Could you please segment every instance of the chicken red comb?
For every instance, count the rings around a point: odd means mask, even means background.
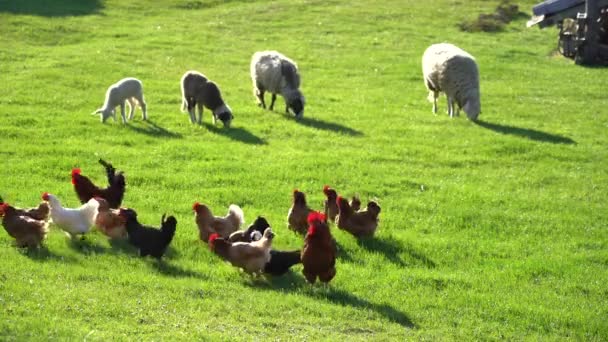
[[[199,202],[195,202],[192,207],[192,210],[196,211],[200,205],[200,204]]]
[[[214,233],[209,236],[209,243],[212,244],[214,243],[216,239],[220,238],[220,235],[218,233]]]
[[[71,172],[72,184],[75,185],[75,176],[81,174],[81,169],[79,168],[73,168]]]
[[[5,202],[1,204],[0,205],[0,214],[4,215],[3,214],[5,213],[6,209],[9,205],[9,204]]]
[[[293,192],[294,195],[298,192],[300,191],[298,189],[294,189]]]
[[[325,222],[326,218],[324,214],[316,211],[313,211],[308,215],[307,222],[312,225],[315,221]]]
[[[325,185],[323,189],[323,191],[326,195],[327,193],[331,188],[329,185]]]
[[[48,192],[44,192],[41,197],[43,200],[48,201],[49,197],[49,193]]]

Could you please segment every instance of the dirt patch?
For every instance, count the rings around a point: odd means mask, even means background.
[[[497,32],[502,31],[507,24],[521,15],[526,15],[519,11],[519,7],[517,4],[513,4],[508,0],[502,0],[496,8],[494,13],[486,14],[483,13],[479,15],[477,19],[472,21],[466,21],[459,24],[459,28],[463,31],[468,32]]]

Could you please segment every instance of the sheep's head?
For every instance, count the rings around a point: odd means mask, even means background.
[[[287,104],[288,108],[294,113],[297,119],[299,119],[303,117],[304,113],[304,106],[305,102],[304,98],[300,93],[300,96],[290,99]]]
[[[104,123],[110,117],[115,115],[115,110],[113,109],[108,109],[100,108],[93,112],[92,115],[101,114],[101,122]]]
[[[223,124],[225,128],[229,128],[233,117],[232,113],[229,111],[223,111],[217,115],[217,117]]]
[[[479,96],[475,96],[477,97],[469,98],[462,107],[467,116],[470,120],[476,121],[478,117],[481,112],[481,107],[480,103]]]

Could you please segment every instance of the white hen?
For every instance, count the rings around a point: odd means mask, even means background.
[[[86,234],[94,224],[97,215],[99,203],[94,199],[90,199],[89,201],[78,208],[64,208],[56,196],[45,192],[42,197],[43,200],[48,202],[50,209],[50,215],[53,223],[60,227],[63,230],[71,237],[80,234]]]

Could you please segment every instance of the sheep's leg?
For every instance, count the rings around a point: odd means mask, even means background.
[[[452,98],[448,96],[447,98],[448,108],[448,113],[451,119],[453,117],[454,111],[454,107],[453,109],[454,103],[452,102],[454,102]]]
[[[133,120],[134,112],[136,104],[134,99],[132,98],[128,98],[127,101],[129,105],[130,109],[129,118],[129,120]]]
[[[270,106],[269,107],[270,110],[272,111],[274,107],[274,104],[276,100],[276,94],[272,93]]]
[[[264,90],[258,87],[258,88],[255,89],[255,96],[257,97],[258,101],[258,106],[263,107],[261,108],[266,109],[266,105],[264,99]]]
[[[136,99],[139,103],[140,107],[142,111],[142,117],[145,122],[148,118],[147,113],[147,106],[145,100],[144,102],[143,94],[138,94],[140,95],[136,96]]]
[[[197,122],[199,125],[203,125],[202,124],[203,108],[204,110],[202,103],[199,102],[197,105],[198,109],[198,113],[199,113]]]
[[[436,114],[437,112],[437,106],[438,92],[434,91],[436,92],[433,92],[433,113]]]
[[[193,101],[189,100],[187,100],[187,108],[190,118],[191,124],[193,124],[196,122],[195,117],[196,113],[195,104],[197,104]]]
[[[120,104],[121,114],[123,122],[123,124],[126,124],[127,120],[125,114],[125,101],[122,101]]]

